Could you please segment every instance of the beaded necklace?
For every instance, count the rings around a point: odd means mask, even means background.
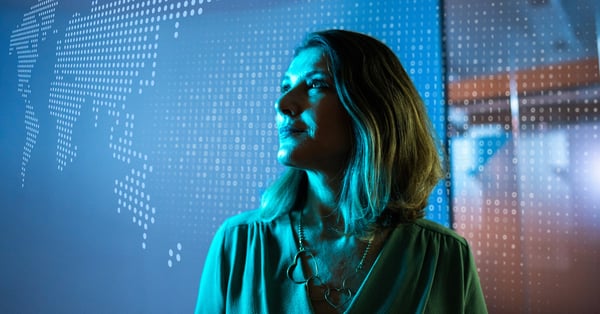
[[[351,275],[345,277],[342,281],[341,287],[333,287],[327,284],[321,279],[317,262],[313,253],[304,247],[305,236],[301,212],[298,224],[298,250],[292,262],[287,269],[287,276],[293,283],[304,285],[311,300],[315,301],[324,300],[332,307],[337,310],[344,309],[354,296],[354,292],[350,288],[346,286],[348,279],[352,278],[363,270],[364,264],[373,243],[373,237],[370,238],[358,264]],[[304,278],[298,278],[294,277],[294,271],[297,266],[302,263],[303,258],[309,266],[312,265],[310,275]],[[323,299],[313,299],[311,292],[311,282],[316,287],[320,287],[323,291]],[[337,293],[339,297],[337,302],[332,293]]]

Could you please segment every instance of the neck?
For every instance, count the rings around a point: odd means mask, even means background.
[[[307,200],[305,210],[305,223],[319,229],[324,233],[328,233],[332,230],[343,230],[343,222],[341,217],[336,213],[337,207],[337,199],[340,188],[340,183],[338,178],[333,178],[319,173],[311,172],[307,172],[308,182]]]

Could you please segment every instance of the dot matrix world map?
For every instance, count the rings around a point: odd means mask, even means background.
[[[431,115],[436,128],[443,129],[442,86],[439,11],[438,1],[407,0],[404,6],[392,1],[308,0],[304,1],[238,0],[18,0],[1,7],[5,53],[2,60],[4,105],[0,128],[2,175],[0,201],[4,217],[0,224],[2,247],[7,253],[3,266],[2,280],[10,288],[0,312],[88,312],[90,304],[97,304],[97,312],[188,312],[193,302],[205,254],[216,229],[227,217],[258,207],[261,192],[283,169],[276,161],[277,141],[273,106],[279,94],[280,79],[292,57],[293,49],[307,32],[327,28],[344,28],[372,34],[388,43],[402,59],[419,61],[407,63],[407,69],[431,105]],[[434,195],[427,215],[443,224],[450,222],[445,188],[441,187]],[[164,300],[187,299],[177,306]],[[68,296],[71,302],[58,302]]]

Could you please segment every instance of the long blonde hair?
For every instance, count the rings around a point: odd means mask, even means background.
[[[397,57],[386,45],[368,35],[342,30],[328,30],[309,34],[294,55],[309,47],[320,47],[328,59],[339,99],[351,117],[354,139],[354,147],[342,180],[342,188],[337,198],[338,217],[343,218],[346,233],[362,234],[373,231],[380,227],[413,221],[424,216],[424,209],[433,188],[444,175],[435,138],[424,104],[414,85]],[[289,168],[263,193],[261,201],[261,215],[267,219],[273,219],[295,208],[305,200],[307,184],[306,175],[302,170]]]

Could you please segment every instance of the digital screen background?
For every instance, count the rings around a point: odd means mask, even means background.
[[[364,1],[122,0],[109,1],[5,0],[0,5],[1,78],[0,135],[0,313],[181,313],[192,312],[205,254],[216,228],[228,217],[257,207],[262,190],[282,171],[275,158],[277,143],[273,108],[282,74],[292,57],[292,50],[308,31],[341,27],[370,34],[386,42],[398,55],[424,99],[441,143],[447,148],[451,177],[433,191],[426,217],[451,227],[468,239],[474,254],[490,313],[600,313],[595,286],[600,279],[600,214],[599,65],[600,6],[592,0],[446,1]]]
[[[160,1],[44,1],[4,2],[1,13],[2,71],[1,143],[0,246],[4,255],[0,263],[0,311],[8,313],[185,313],[193,309],[204,256],[215,230],[226,217],[257,207],[261,192],[282,169],[275,157],[277,143],[273,108],[282,74],[291,59],[291,52],[307,32],[328,28],[345,28],[371,34],[385,42],[397,53],[424,98],[435,127],[444,143],[445,117],[440,4],[436,1]],[[434,192],[427,210],[428,217],[450,227],[448,190],[443,182]]]
[[[600,214],[598,204],[600,193],[600,79],[599,62],[600,6],[597,1],[472,1],[450,0],[444,2],[445,48],[448,54],[447,81],[449,153],[451,157],[453,228],[468,238],[474,253],[490,313],[600,313],[596,286],[600,278]]]

